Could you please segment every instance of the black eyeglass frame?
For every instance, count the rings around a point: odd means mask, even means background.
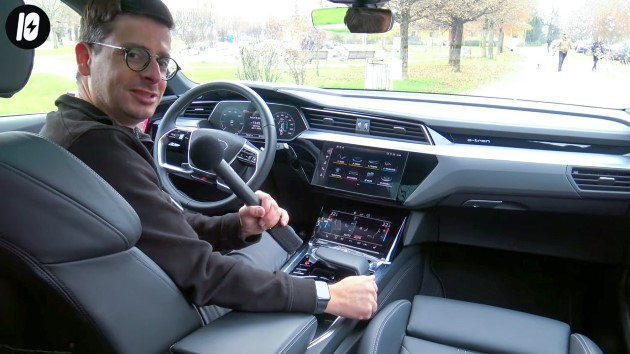
[[[167,81],[173,78],[181,68],[178,64],[173,58],[169,57],[161,57],[157,55],[152,55],[146,48],[140,47],[127,47],[117,46],[109,44],[98,42],[86,42],[91,45],[95,45],[93,44],[109,47],[115,49],[122,50],[125,54],[125,63],[129,69],[135,72],[140,72],[146,69],[150,64],[152,59],[156,58],[156,62],[161,59],[165,59],[172,60],[176,66],[176,70],[174,70],[170,76],[167,76],[169,72],[165,72],[162,80]],[[128,55],[130,51],[135,49],[144,51],[147,55],[148,60],[144,64],[140,69],[135,69],[131,67],[128,61]],[[159,67],[159,61],[158,64]]]

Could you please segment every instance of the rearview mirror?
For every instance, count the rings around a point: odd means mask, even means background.
[[[394,17],[390,9],[385,9],[358,7],[351,7],[349,8],[340,7],[336,8],[323,8],[312,10],[312,19],[313,25],[316,29],[330,32],[371,33],[383,33],[388,31],[393,27]]]

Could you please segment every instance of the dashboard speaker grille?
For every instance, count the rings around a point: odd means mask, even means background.
[[[571,176],[576,184],[581,190],[590,191],[598,191],[623,192],[630,193],[630,170],[612,169],[601,169],[582,167],[573,167],[572,169]]]

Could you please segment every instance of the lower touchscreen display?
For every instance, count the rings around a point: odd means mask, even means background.
[[[337,143],[325,143],[317,163],[317,168],[312,180],[314,185],[377,197],[392,199],[396,199],[407,157],[407,152],[384,150]]]
[[[386,260],[392,248],[397,235],[401,228],[404,217],[400,215],[391,215],[387,216],[380,214],[374,214],[370,212],[344,209],[324,208],[321,213],[317,221],[313,238],[316,243],[331,243],[345,246],[367,254],[378,259]]]

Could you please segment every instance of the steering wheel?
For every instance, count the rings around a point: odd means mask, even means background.
[[[220,189],[230,191],[227,183],[223,183],[212,170],[202,170],[190,163],[190,154],[189,147],[196,138],[205,135],[210,135],[218,139],[220,143],[224,148],[224,160],[232,166],[239,165],[254,169],[252,176],[246,183],[253,190],[257,190],[268,176],[275,158],[277,138],[275,123],[269,108],[261,97],[254,91],[241,83],[228,81],[218,81],[198,85],[179,97],[169,108],[162,119],[157,131],[153,155],[156,167],[164,189],[177,201],[187,208],[215,214],[223,212],[235,203],[237,197],[233,194],[221,200],[213,201],[200,201],[192,198],[178,189],[170,180],[169,173],[215,185]],[[214,129],[191,127],[176,127],[176,119],[193,100],[213,91],[231,91],[249,100],[260,114],[261,120],[261,127],[264,139],[264,147],[262,151],[252,144],[246,139],[230,132]],[[186,162],[177,165],[166,161],[166,155],[167,149],[174,149],[186,157]]]

